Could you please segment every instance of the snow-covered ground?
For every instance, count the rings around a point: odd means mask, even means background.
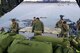
[[[54,28],[56,23],[59,19],[59,15],[61,14],[65,16],[64,18],[66,18],[70,19],[75,22],[80,18],[80,9],[76,3],[70,3],[72,4],[66,3],[22,3],[14,9],[10,12],[9,12],[3,16],[2,17],[1,19],[0,17],[0,26],[4,26],[9,27],[10,25],[10,19],[13,18],[19,19],[21,21],[22,20],[29,19],[33,19],[33,17],[47,17],[45,18],[41,18],[41,19],[45,26],[52,28]]]

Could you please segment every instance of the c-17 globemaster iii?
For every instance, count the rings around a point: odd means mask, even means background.
[[[25,0],[0,0],[0,16],[1,16],[10,11],[13,9],[22,2]],[[80,8],[80,0],[76,0],[76,1]]]

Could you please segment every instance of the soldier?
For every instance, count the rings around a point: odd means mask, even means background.
[[[77,35],[77,30],[76,23],[74,22],[69,25],[70,27],[70,35]]]
[[[1,31],[1,33],[5,32],[5,29],[2,27],[0,31]]]
[[[32,23],[31,27],[32,26],[36,19],[36,17],[33,17]]]
[[[77,30],[79,30],[80,32],[80,17],[79,20],[77,22]]]
[[[60,20],[56,23],[56,27],[59,28],[63,27],[62,26],[63,21],[64,23],[64,18],[63,20],[64,15],[60,15]]]
[[[62,36],[60,37],[67,37],[68,35],[69,30],[69,26],[65,20],[62,25],[61,32]]]
[[[63,16],[64,18],[64,15],[60,15],[60,19],[56,24],[56,28],[60,28],[61,30],[62,26],[62,25],[64,21]],[[62,35],[61,33],[56,35],[59,37],[63,36]]]
[[[36,18],[36,20],[33,24],[32,28],[32,32],[34,32],[34,35],[41,35],[44,31],[44,26],[42,22],[41,22],[39,18]]]
[[[11,32],[18,34],[19,32],[19,26],[15,19],[12,19],[11,30]]]
[[[80,17],[79,20],[77,22],[77,27],[78,35],[80,38]]]

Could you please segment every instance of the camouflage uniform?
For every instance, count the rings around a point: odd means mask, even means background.
[[[35,24],[36,18],[37,17],[33,17],[32,24],[31,26],[33,26],[34,22]]]
[[[61,31],[62,37],[67,37],[68,35],[69,29],[69,25],[67,24],[62,24]]]
[[[56,23],[56,27],[61,28],[62,26],[63,21],[64,23],[64,18],[63,20],[64,15],[60,15],[60,20]]]
[[[80,38],[80,19],[79,21],[78,19],[77,24],[78,35]]]
[[[11,24],[11,32],[15,33],[19,33],[19,26],[17,22],[15,22]]]
[[[59,20],[56,24],[57,29],[58,28],[61,28],[62,26],[62,22],[63,24],[64,20]]]
[[[44,31],[44,27],[43,23],[39,20],[37,20],[33,23],[32,32],[34,32],[34,35],[41,35]]]
[[[60,28],[61,30],[62,26],[62,25],[64,21],[64,20],[59,20],[56,24],[56,28]],[[62,33],[56,35],[59,37],[63,36],[62,35]]]
[[[78,20],[77,23],[77,29],[80,30],[80,20]]]

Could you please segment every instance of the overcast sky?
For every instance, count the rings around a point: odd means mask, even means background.
[[[43,1],[41,0],[23,0],[26,1]],[[74,0],[61,0],[64,1],[76,1]]]

